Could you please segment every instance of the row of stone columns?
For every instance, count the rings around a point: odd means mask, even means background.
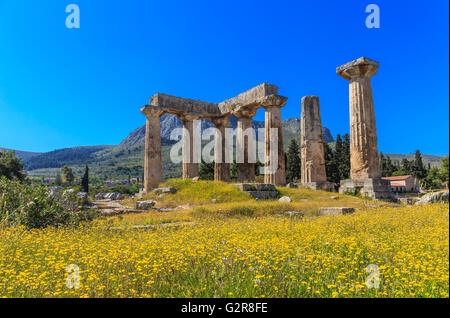
[[[285,185],[285,166],[281,114],[280,106],[266,106],[265,143],[266,170],[264,182],[279,185]],[[163,111],[157,108],[146,107],[142,110],[146,117],[145,156],[144,173],[144,185],[146,190],[157,187],[162,179],[160,120]],[[236,138],[237,152],[243,155],[237,163],[237,182],[255,182],[255,152],[249,151],[250,147],[254,148],[254,133],[248,134],[247,128],[252,128],[252,117],[256,115],[256,109],[247,110],[236,113],[238,130]],[[200,129],[193,124],[197,118],[192,116],[178,115],[183,124],[182,149],[182,178],[191,178],[198,177],[199,173],[198,163],[201,157],[201,151],[197,153],[193,150],[202,149],[194,143],[201,142],[199,137]],[[215,163],[214,180],[230,182],[230,164],[226,162],[226,136],[225,131],[229,123],[229,117],[220,117],[211,119],[217,130],[215,141]],[[272,162],[276,164],[275,169],[267,169]],[[271,128],[275,128],[277,133],[273,134],[269,133]],[[273,142],[274,138],[278,138],[277,142]]]

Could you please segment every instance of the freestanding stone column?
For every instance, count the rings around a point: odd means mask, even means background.
[[[237,136],[236,140],[237,148],[236,146],[237,156],[237,182],[255,182],[255,172],[256,154],[255,147],[254,132],[246,129],[252,128],[252,119],[256,114],[256,110],[252,110],[250,111],[242,111],[234,115],[238,118],[237,125]],[[241,156],[244,162],[239,162]],[[250,146],[253,149],[249,149]],[[251,138],[254,140],[249,140]]]
[[[281,114],[281,108],[287,103],[287,98],[279,95],[272,95],[264,98],[261,102],[261,106],[265,108],[265,167],[264,182],[268,184],[281,185],[286,185],[285,170],[285,161]],[[273,135],[272,130],[277,133]]]
[[[216,128],[215,144],[214,153],[215,158],[214,175],[214,181],[220,181],[229,182],[231,178],[230,177],[230,163],[226,163],[226,141],[225,130],[229,124],[229,117],[222,117],[213,119],[211,119]]]
[[[285,162],[281,114],[281,108],[278,106],[269,106],[265,108],[265,169],[264,182],[268,184],[281,185],[286,185],[285,170]],[[278,130],[276,135],[277,140],[272,140],[274,137],[271,132],[272,128]],[[272,158],[277,160],[277,162],[272,162]]]
[[[201,142],[198,138],[200,136],[195,136],[196,132],[195,121],[197,118],[190,116],[179,116],[179,117],[183,124],[182,147],[182,177],[186,179],[187,178],[194,178],[199,176],[199,172],[198,165],[200,159],[198,150],[200,145],[196,143]]]
[[[153,188],[157,188],[162,179],[161,145],[160,124],[160,117],[163,112],[155,107],[149,106],[144,106],[141,110],[146,116],[145,150],[144,169],[144,190],[147,192]]]
[[[366,195],[375,198],[391,198],[390,188],[387,182],[382,181],[379,166],[379,162],[374,107],[371,84],[370,78],[377,73],[379,63],[364,57],[358,59],[343,65],[336,69],[337,74],[349,81],[350,126],[351,181],[345,180],[341,184],[340,192],[345,191],[361,191]]]
[[[317,190],[318,189],[328,190],[332,187],[327,181],[325,164],[323,138],[322,137],[322,129],[320,108],[319,99],[317,96],[306,96],[302,98],[301,105],[301,143],[301,182],[303,186]]]

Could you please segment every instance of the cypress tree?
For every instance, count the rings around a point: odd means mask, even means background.
[[[292,139],[289,145],[288,150],[286,156],[286,178],[287,182],[293,182],[300,179],[301,177],[301,165],[300,152],[300,148],[298,144],[295,139]]]
[[[89,170],[88,165],[86,165],[84,174],[81,180],[81,185],[83,189],[84,192],[88,193],[89,191]]]

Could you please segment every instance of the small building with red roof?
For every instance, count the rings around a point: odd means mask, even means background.
[[[411,175],[404,175],[402,176],[383,177],[382,179],[385,180],[389,180],[392,191],[397,192],[419,192],[420,190],[419,184],[417,178]]]

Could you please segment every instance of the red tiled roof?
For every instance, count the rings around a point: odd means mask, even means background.
[[[398,187],[405,187],[405,185],[401,183],[396,182],[392,182],[391,185],[391,186]]]
[[[382,177],[383,180],[396,181],[405,180],[413,176],[409,175],[405,175],[403,176],[398,176],[386,177]]]

